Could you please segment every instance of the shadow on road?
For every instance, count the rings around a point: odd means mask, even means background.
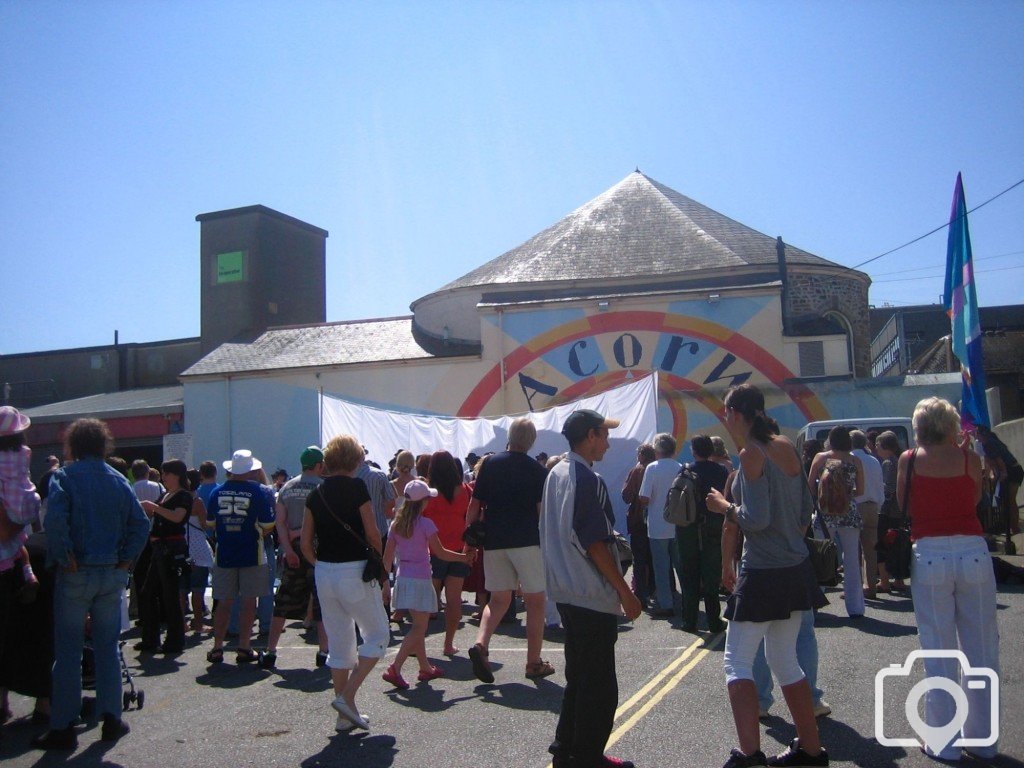
[[[356,731],[349,734],[342,734],[332,738],[327,746],[319,752],[308,757],[299,764],[303,768],[320,768],[326,765],[357,765],[361,768],[387,768],[393,764],[398,751],[395,747],[396,739],[389,735],[371,735],[365,732]]]

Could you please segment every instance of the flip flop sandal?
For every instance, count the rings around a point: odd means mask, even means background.
[[[538,661],[527,665],[525,676],[530,679],[539,679],[554,674],[555,670],[551,664],[543,660]]]
[[[224,659],[224,652],[222,648],[217,649],[213,649],[207,652],[206,658],[209,663],[222,663]]]
[[[252,663],[258,661],[258,654],[250,648],[241,648],[236,651],[236,664]]]
[[[421,682],[426,682],[444,676],[444,672],[440,667],[432,665],[428,670],[421,670],[418,674],[418,680]]]
[[[487,684],[492,684],[494,681],[494,675],[490,668],[488,661],[488,652],[478,643],[469,649],[468,654],[472,663],[472,667],[474,675],[479,680]]]

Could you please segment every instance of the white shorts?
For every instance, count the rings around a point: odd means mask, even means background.
[[[523,594],[543,593],[546,589],[545,574],[542,552],[539,545],[506,549],[485,550],[484,564],[485,586],[488,591],[509,591],[521,586]]]

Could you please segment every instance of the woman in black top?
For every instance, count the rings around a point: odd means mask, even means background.
[[[159,503],[144,501],[140,504],[152,520],[150,539],[151,556],[145,573],[141,574],[139,612],[143,640],[135,648],[145,651],[180,654],[184,647],[184,620],[179,594],[179,587],[183,573],[188,567],[188,546],[185,528],[193,500],[189,485],[185,462],[171,459],[161,465],[162,478],[166,491]],[[167,624],[167,632],[163,645],[159,645],[161,620]]]
[[[324,449],[324,480],[321,486],[307,497],[300,542],[303,555],[315,568],[316,587],[329,646],[327,664],[331,670],[335,696],[332,706],[339,714],[336,730],[342,731],[354,727],[368,729],[368,721],[359,714],[354,700],[359,688],[376,663],[385,655],[390,639],[388,617],[383,605],[382,592],[389,598],[389,582],[363,581],[362,576],[368,557],[368,546],[379,559],[381,552],[381,534],[377,527],[368,490],[364,482],[354,476],[365,456],[361,444],[351,435],[341,435],[332,439]],[[357,648],[355,630],[357,626],[363,643]]]

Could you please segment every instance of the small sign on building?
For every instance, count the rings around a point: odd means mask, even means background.
[[[187,467],[193,467],[193,436],[189,433],[179,433],[163,435],[163,460],[179,459],[185,462]]]

